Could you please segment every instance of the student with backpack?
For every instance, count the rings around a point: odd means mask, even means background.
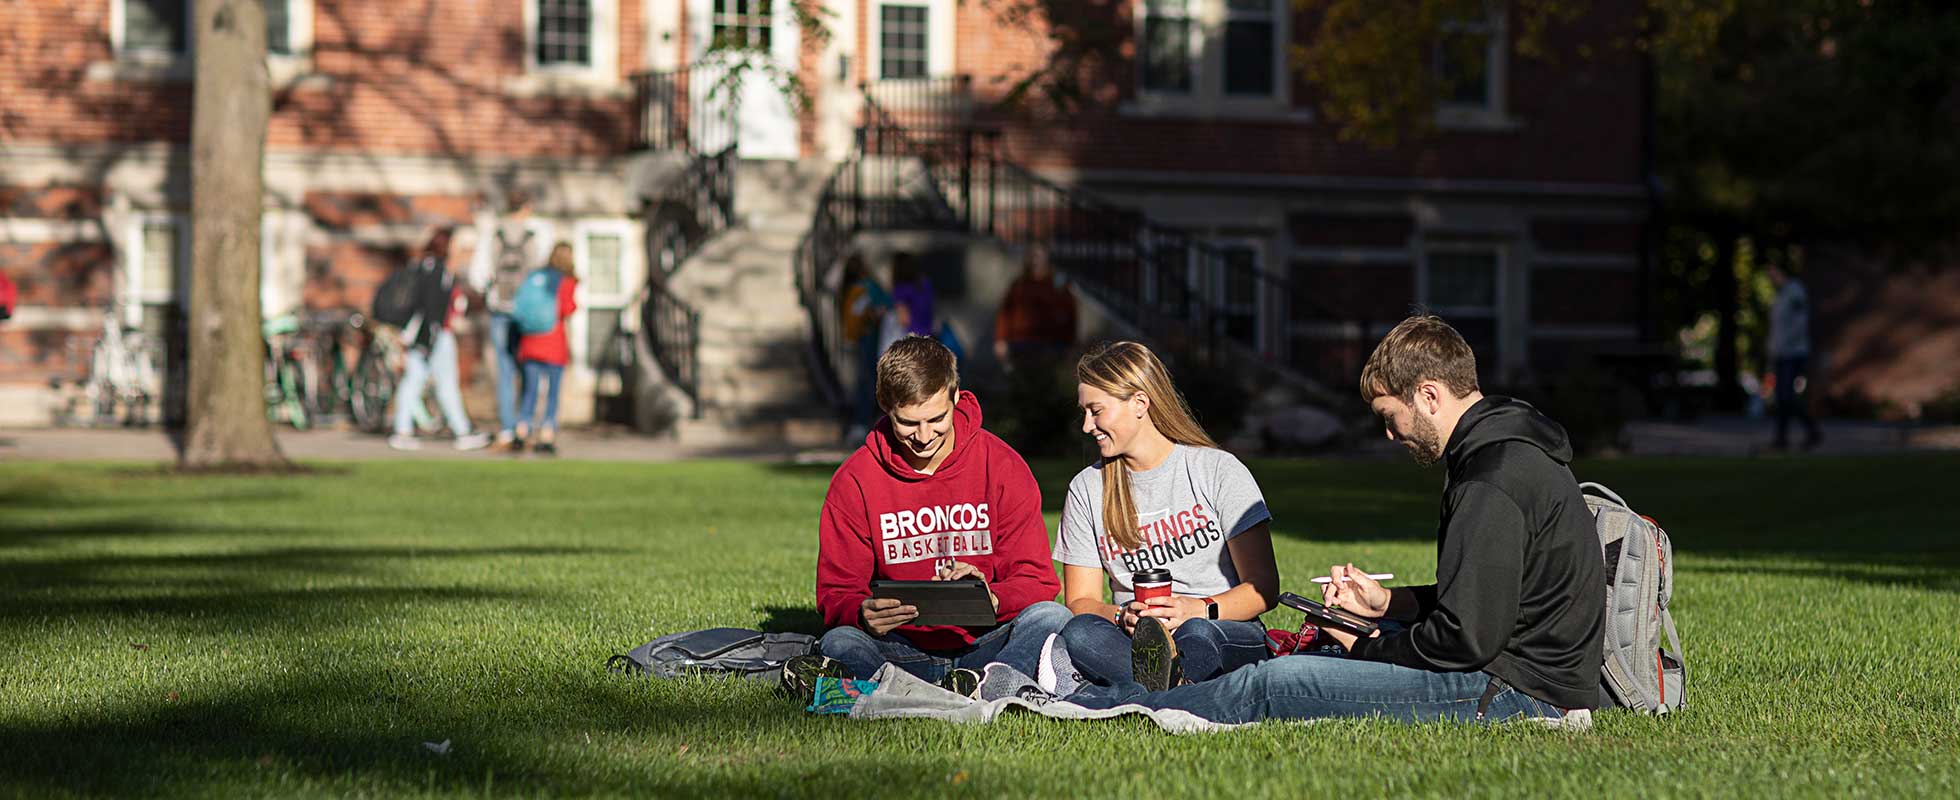
[[[1347,658],[1300,656],[1275,658],[1204,682],[1152,693],[1134,682],[1113,687],[1088,684],[1065,699],[1094,709],[1134,703],[1151,708],[1181,709],[1215,722],[1379,716],[1403,720],[1520,720],[1559,728],[1586,729],[1600,698],[1606,583],[1592,515],[1568,466],[1574,452],[1562,427],[1521,401],[1480,393],[1474,355],[1460,335],[1439,317],[1421,314],[1401,322],[1378,346],[1362,371],[1359,390],[1384,425],[1387,437],[1404,445],[1419,464],[1446,464],[1435,585],[1387,589],[1351,565],[1332,566],[1323,600],[1361,618],[1400,620],[1406,627],[1360,639],[1327,626],[1320,629],[1348,649]],[[1042,688],[1024,676],[1014,694],[1040,696]]]
[[[394,396],[395,408],[393,431],[387,442],[395,450],[416,450],[422,447],[414,431],[413,404],[419,404],[432,378],[438,403],[455,438],[454,447],[459,450],[473,450],[488,446],[489,436],[473,430],[461,396],[457,358],[457,341],[451,325],[465,304],[460,284],[449,271],[447,260],[453,233],[449,227],[440,227],[431,235],[418,258],[384,282],[377,294],[374,310],[377,321],[388,322],[402,318],[400,334],[406,348],[403,376]]]
[[[1157,659],[1144,673],[1133,673],[1132,646],[1169,642],[1179,655],[1182,677],[1200,682],[1265,659],[1269,654],[1260,615],[1276,607],[1280,581],[1269,532],[1270,514],[1256,480],[1235,456],[1219,448],[1193,417],[1163,362],[1145,345],[1126,341],[1101,345],[1081,357],[1075,370],[1082,431],[1094,438],[1101,458],[1075,475],[1067,492],[1054,558],[1062,564],[1065,601],[1075,616],[1061,632],[1067,655],[1081,679],[1110,686],[1137,680],[1150,689],[1163,689],[1171,671],[1168,658]],[[1140,601],[1134,578],[1165,570],[1166,594]],[[1102,601],[1107,585],[1115,604]]]
[[[818,676],[869,679],[886,663],[969,696],[979,689],[979,670],[995,661],[1032,671],[1045,642],[1068,621],[1068,610],[1053,601],[1060,584],[1052,567],[1040,489],[1023,458],[983,427],[979,400],[958,387],[957,362],[943,344],[930,336],[910,335],[892,344],[878,360],[876,400],[886,414],[833,476],[819,516],[816,603],[828,629],[819,642],[820,655],[796,659],[785,665],[785,681],[804,694]],[[876,580],[977,580],[984,583],[997,618],[994,626],[914,625],[918,608],[872,596],[871,581]]]
[[[516,354],[523,370],[523,393],[518,408],[515,436],[510,449],[520,453],[532,431],[537,432],[532,451],[542,455],[554,455],[559,399],[563,373],[570,356],[564,321],[577,309],[575,297],[578,282],[574,273],[573,252],[570,244],[561,241],[552,248],[546,265],[528,274],[516,292],[513,315],[523,335]],[[537,400],[542,385],[545,405],[541,421],[537,413]]]
[[[533,229],[532,208],[528,193],[513,189],[506,197],[508,211],[501,216],[487,211],[478,214],[476,243],[470,273],[471,285],[482,289],[485,305],[489,311],[488,336],[496,371],[495,380],[499,427],[494,445],[500,449],[511,449],[516,437],[518,399],[523,394],[522,371],[516,354],[521,340],[513,313],[516,293],[529,269],[544,262],[540,252],[549,237]]]

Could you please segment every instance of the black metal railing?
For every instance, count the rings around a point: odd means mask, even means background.
[[[648,285],[640,300],[640,326],[653,355],[668,379],[687,396],[695,407],[694,415],[698,417],[699,395],[698,346],[700,334],[700,313],[670,293],[660,281]]]
[[[650,225],[649,236],[664,237],[654,243],[659,256],[671,259],[676,267],[708,240],[728,227],[734,218],[738,133],[739,96],[736,89],[720,85],[708,71],[684,69],[661,72],[641,72],[632,77],[637,107],[632,145],[637,150],[683,152],[690,158],[674,184],[661,193],[662,204],[681,207],[681,214],[693,224],[667,224],[673,218],[662,217],[658,226]],[[639,299],[639,323],[653,360],[669,381],[690,398],[695,416],[699,415],[699,377],[700,313],[670,291],[667,282],[669,271],[650,267],[647,284]]]
[[[718,153],[734,144],[737,138],[734,90],[723,87],[717,92],[714,76],[705,71],[682,68],[677,70],[640,72],[630,76],[635,98],[635,117],[631,145],[634,150],[676,150],[698,154]]]
[[[857,152],[840,164],[821,196],[813,225],[799,250],[798,284],[811,317],[814,346],[833,401],[843,402],[843,369],[854,362],[843,343],[833,270],[857,231],[929,228],[958,229],[1016,246],[1045,245],[1056,268],[1122,320],[1175,351],[1213,362],[1235,356],[1270,365],[1283,347],[1289,323],[1266,327],[1261,320],[1292,320],[1300,288],[1259,266],[1252,250],[1214,244],[1189,231],[1154,222],[1142,213],[1050,181],[1005,158],[998,131],[984,124],[964,78],[867,86]],[[895,99],[904,109],[886,106]]]

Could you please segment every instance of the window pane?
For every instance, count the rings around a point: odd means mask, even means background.
[[[1221,284],[1226,336],[1245,345],[1257,345],[1258,283],[1256,271],[1259,265],[1258,251],[1251,247],[1227,245],[1223,247],[1224,263]]]
[[[929,71],[928,48],[928,10],[926,6],[882,5],[880,11],[880,77],[887,79],[925,78]]]
[[[143,226],[143,258],[141,287],[145,293],[170,294],[174,292],[177,268],[178,244],[178,226],[171,222],[149,222]]]
[[[176,53],[186,53],[188,21],[186,0],[124,0],[125,6],[123,41],[125,50]]]
[[[591,66],[592,15],[589,0],[538,0],[536,62],[541,65]]]
[[[608,347],[620,325],[622,313],[619,309],[603,309],[594,308],[586,310],[587,318],[587,343],[586,352],[588,365],[599,367],[617,367],[618,358],[611,357]]]
[[[712,21],[714,46],[723,48],[768,50],[771,44],[772,22],[772,0],[715,0]]]
[[[594,234],[587,237],[587,263],[584,271],[590,292],[599,295],[616,295],[622,291],[621,270],[621,237],[610,234]]]
[[[1190,38],[1191,21],[1187,19],[1150,17],[1146,19],[1144,29],[1144,49],[1141,55],[1143,88],[1150,90],[1187,92],[1191,89]]]
[[[1456,32],[1445,35],[1437,50],[1437,64],[1444,98],[1448,103],[1476,106],[1489,106],[1489,49],[1492,39],[1491,34],[1484,32]]]
[[[292,55],[290,35],[289,0],[265,0],[264,4],[267,23],[267,46],[269,54]]]
[[[1440,309],[1487,309],[1494,312],[1497,298],[1497,255],[1491,252],[1475,253],[1432,253],[1429,258],[1429,304]]]
[[[1268,21],[1231,21],[1226,24],[1225,71],[1224,93],[1232,95],[1271,95],[1274,89],[1274,24]]]

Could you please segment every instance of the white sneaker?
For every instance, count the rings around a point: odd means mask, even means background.
[[[492,437],[482,432],[473,432],[456,437],[453,447],[460,451],[467,451],[481,449],[489,445]]]
[[[390,436],[387,441],[389,447],[395,450],[404,451],[413,451],[421,449],[421,442],[415,437],[411,435],[396,434]]]
[[[1528,717],[1512,719],[1509,723],[1531,727],[1538,727],[1551,730],[1558,730],[1576,733],[1583,733],[1591,730],[1593,721],[1591,711],[1587,709],[1573,709],[1565,711],[1560,717]]]

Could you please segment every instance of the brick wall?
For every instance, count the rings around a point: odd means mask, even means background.
[[[1384,151],[1340,140],[1328,123],[1293,120],[1246,121],[1188,116],[1149,117],[1123,113],[1119,106],[1132,95],[1134,41],[1121,41],[1116,57],[1086,71],[1092,103],[1062,117],[1038,112],[1010,123],[1003,141],[1012,159],[1037,167],[1328,176],[1433,178],[1623,184],[1639,182],[1641,64],[1634,54],[1609,44],[1634,29],[1634,2],[1612,2],[1570,26],[1556,43],[1553,62],[1510,58],[1507,112],[1520,123],[1515,131],[1450,131]],[[1013,81],[1048,61],[1048,45],[1041,22],[1004,19],[998,9],[983,3],[959,4],[958,70],[974,74],[976,91],[997,97]],[[1133,2],[1083,0],[1067,5],[1072,14],[1107,14],[1127,40]],[[1295,79],[1293,107],[1312,108],[1312,91]]]
[[[523,0],[316,0],[311,77],[276,92],[268,144],[272,150],[317,149],[414,154],[466,154],[512,156],[589,156],[622,153],[629,138],[629,93],[622,79],[616,96],[523,96],[511,83],[524,74]],[[91,77],[90,66],[112,62],[108,0],[19,0],[0,4],[0,24],[14,44],[0,53],[0,140],[72,144],[188,140],[191,86],[182,80]],[[618,0],[618,61],[613,70],[623,78],[644,63],[644,26],[640,0]]]

